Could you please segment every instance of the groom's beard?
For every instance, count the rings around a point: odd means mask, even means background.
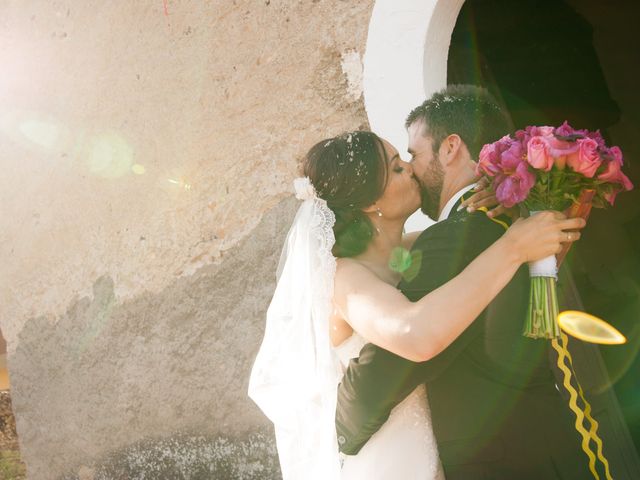
[[[440,196],[441,188],[437,189],[423,186],[421,189],[421,211],[430,218],[435,221],[437,221],[439,214],[439,210]]]
[[[418,179],[421,195],[421,211],[430,218],[435,221],[438,219],[440,210],[440,201],[444,178],[444,172],[439,162],[433,160],[423,178]]]

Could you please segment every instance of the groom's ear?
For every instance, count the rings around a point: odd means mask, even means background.
[[[464,144],[462,140],[459,135],[455,134],[450,134],[441,142],[440,153],[443,160],[443,166],[451,165],[452,163],[456,161],[459,155]]]

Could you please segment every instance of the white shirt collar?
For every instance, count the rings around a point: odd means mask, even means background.
[[[445,205],[440,214],[437,221],[439,222],[448,218],[450,214],[453,207],[463,195],[475,187],[476,183],[467,186],[463,188],[453,195]]]

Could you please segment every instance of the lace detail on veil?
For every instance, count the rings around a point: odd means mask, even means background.
[[[326,280],[330,280],[330,284],[327,284],[325,288],[315,293],[323,293],[324,301],[330,302],[333,289],[333,280],[335,276],[336,264],[336,260],[332,253],[332,249],[335,243],[335,239],[333,228],[336,220],[335,215],[332,210],[328,207],[326,201],[318,197],[313,186],[307,176],[293,180],[297,198],[305,201],[310,200],[314,203],[314,207],[312,211],[312,217],[309,225],[318,241],[318,248],[317,252],[318,260],[318,266],[322,269],[320,277]]]
[[[335,217],[324,200],[319,198],[307,177],[294,180],[297,199],[303,200],[287,236],[278,267],[278,281],[267,315],[264,339],[252,370],[249,386],[249,395],[274,424],[279,457],[284,480],[292,480],[300,478],[330,480],[340,478],[340,466],[335,427],[335,415],[337,388],[341,373],[339,362],[332,348],[329,335],[329,320],[332,309],[332,297],[336,263],[332,250],[335,240],[333,229]]]

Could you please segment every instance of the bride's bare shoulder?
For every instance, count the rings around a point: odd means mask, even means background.
[[[360,262],[352,258],[343,257],[336,260],[336,277],[340,276],[341,277],[365,270],[368,270]]]
[[[366,266],[357,260],[350,258],[339,258],[336,263],[335,286],[336,289],[344,292],[358,290],[364,285],[368,285],[377,280],[375,274]]]

